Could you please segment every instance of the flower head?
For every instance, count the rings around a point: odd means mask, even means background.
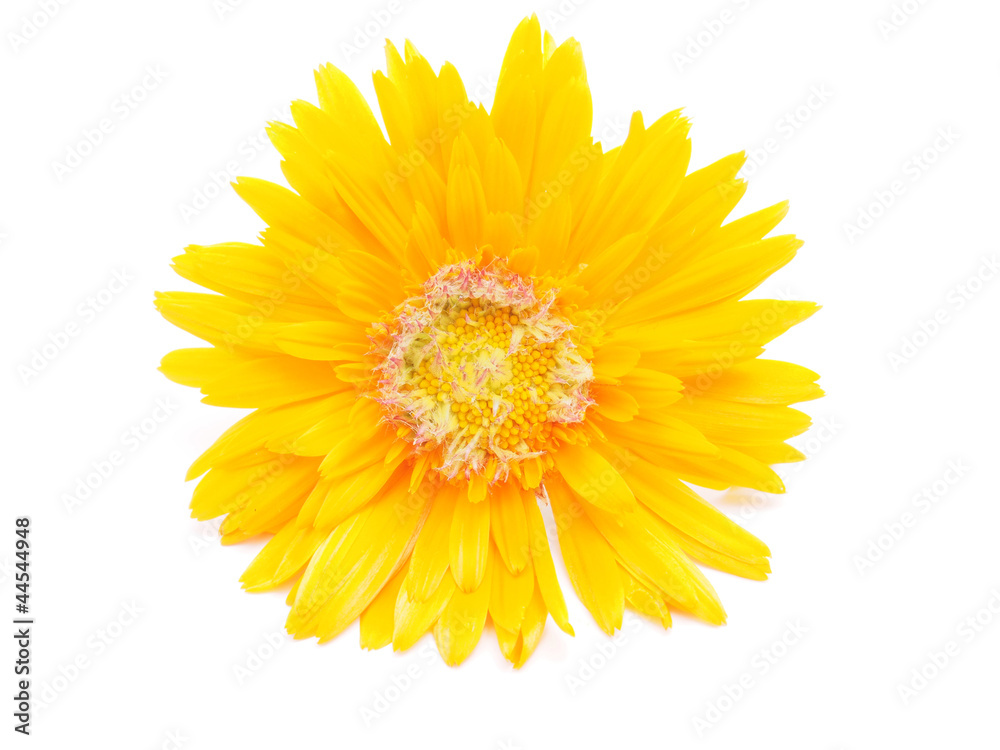
[[[293,103],[294,126],[274,122],[269,130],[291,190],[255,179],[239,179],[235,189],[268,224],[258,243],[190,247],[175,262],[178,273],[216,293],[159,293],[156,305],[167,319],[211,344],[167,354],[161,368],[172,380],[202,389],[205,403],[254,409],[219,438],[192,466],[188,478],[202,477],[191,501],[195,518],[221,517],[224,544],[272,534],[241,580],[250,591],[289,585],[289,632],[328,641],[359,618],[362,646],[408,648],[430,629],[449,665],[466,659],[490,619],[504,655],[519,667],[537,646],[547,617],[572,634],[545,527],[554,527],[570,582],[601,628],[613,634],[627,605],[668,625],[674,607],[716,624],[726,619],[716,593],[695,562],[757,580],[768,575],[768,548],[698,496],[689,485],[783,490],[770,465],[804,458],[784,441],[806,429],[810,420],[788,404],[821,396],[814,373],[798,366],[759,358],[766,343],[815,311],[813,303],[742,299],[795,254],[800,242],[790,235],[768,236],[787,211],[783,203],[724,224],[744,191],[739,153],[689,174],[688,121],[675,111],[647,126],[636,112],[623,146],[606,151],[591,138],[592,108],[580,47],[573,39],[558,46],[533,17],[520,23],[506,53],[492,111],[470,101],[455,69],[446,63],[437,74],[408,42],[403,56],[387,44],[387,75],[374,74],[386,136],[354,84],[329,64],[316,73],[320,104]]]

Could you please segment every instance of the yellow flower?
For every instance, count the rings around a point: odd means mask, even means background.
[[[579,44],[571,39],[558,46],[533,17],[520,23],[506,52],[492,110],[470,102],[456,70],[446,63],[437,74],[408,42],[403,56],[387,44],[387,75],[375,72],[374,82],[388,140],[361,94],[344,74],[328,64],[316,73],[320,107],[299,100],[291,106],[295,126],[274,123],[269,130],[291,190],[257,179],[239,179],[235,189],[268,225],[257,244],[195,245],[174,260],[178,274],[218,294],[161,293],[156,304],[165,318],[212,345],[170,352],[160,368],[173,381],[202,389],[207,404],[254,409],[196,460],[187,478],[202,476],[191,502],[195,519],[220,517],[223,544],[274,534],[241,578],[251,592],[289,585],[289,633],[327,641],[359,619],[362,646],[407,649],[430,629],[447,664],[468,657],[490,619],[505,657],[520,667],[538,644],[547,616],[572,635],[545,528],[554,526],[570,582],[603,631],[614,633],[627,605],[668,625],[673,607],[718,625],[727,616],[696,562],[747,578],[765,579],[770,550],[703,500],[688,485],[783,490],[770,465],[804,458],[784,441],[808,428],[809,418],[787,405],[822,395],[814,373],[795,365],[758,358],[765,344],[818,309],[813,303],[740,299],[793,257],[801,242],[789,235],[765,237],[787,212],[784,202],[723,225],[744,191],[739,153],[689,174],[688,120],[672,111],[648,127],[636,112],[623,146],[606,151],[592,139],[591,99]]]

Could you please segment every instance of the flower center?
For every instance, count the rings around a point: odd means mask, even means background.
[[[385,407],[387,418],[420,450],[441,449],[441,461],[436,467],[450,478],[460,474],[485,473],[488,479],[505,477],[511,463],[543,455],[558,423],[580,423],[589,404],[588,387],[594,376],[590,364],[581,356],[573,340],[571,323],[554,309],[555,292],[551,290],[539,299],[531,282],[510,271],[499,260],[482,269],[470,261],[442,267],[422,287],[423,294],[398,305],[388,322],[376,325],[373,341],[384,358],[378,368],[377,400]]]

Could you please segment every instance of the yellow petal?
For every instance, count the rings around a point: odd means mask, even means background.
[[[287,524],[267,543],[240,578],[244,588],[249,591],[260,591],[269,589],[279,585],[301,571],[327,535],[320,530],[300,528],[292,522]]]
[[[360,640],[362,648],[373,650],[382,648],[392,642],[394,623],[394,615],[396,600],[406,571],[404,566],[389,581],[376,596],[360,616]]]
[[[819,376],[810,370],[794,364],[772,360],[755,359],[729,367],[707,382],[694,378],[687,389],[696,393],[703,392],[716,398],[747,403],[784,405],[814,399],[823,395],[823,391],[815,382]]]
[[[244,408],[270,407],[346,390],[345,384],[335,378],[328,363],[300,360],[285,356],[279,356],[252,360],[231,368],[225,374],[203,385],[201,390],[205,395],[203,402],[211,405]]]
[[[460,664],[467,658],[480,639],[486,620],[490,599],[492,568],[494,563],[490,545],[486,545],[488,550],[486,564],[482,583],[474,590],[467,593],[457,588],[447,606],[438,619],[434,628],[434,636],[439,652],[448,665],[453,666]]]
[[[299,638],[317,635],[321,641],[329,640],[360,615],[406,559],[425,516],[426,502],[420,496],[408,494],[405,484],[399,483],[375,503],[334,530],[313,557],[308,565],[287,622],[287,629]]]
[[[617,569],[613,550],[591,521],[580,509],[568,486],[555,477],[546,482],[556,522],[562,555],[573,586],[581,600],[594,617],[599,626],[610,635],[621,626],[624,607],[624,588]]]
[[[516,574],[511,573],[504,564],[495,563],[493,567],[489,613],[495,624],[499,627],[514,631],[518,630],[524,617],[525,610],[529,603],[533,592],[535,577],[530,565]]]
[[[662,117],[647,130],[643,126],[641,116],[633,116],[628,136],[610,168],[605,173],[586,216],[574,232],[570,252],[587,263],[591,254],[599,253],[629,233],[646,231],[667,209],[685,174],[690,156],[689,123],[675,111]]]
[[[536,589],[526,609],[524,617],[518,632],[509,636],[507,631],[500,627],[496,629],[503,654],[513,665],[517,670],[524,665],[537,646],[541,638],[547,616],[544,603],[540,594]]]
[[[634,495],[615,467],[606,458],[589,446],[581,445],[563,445],[553,455],[556,467],[569,486],[579,495],[589,502],[614,512],[631,511],[635,506]]]
[[[485,229],[487,208],[485,196],[477,168],[469,162],[473,149],[463,135],[456,142],[452,152],[452,163],[448,178],[446,202],[449,233],[454,247],[470,257],[483,240]]]
[[[523,179],[530,175],[536,137],[538,97],[542,81],[542,48],[540,28],[537,17],[533,16],[522,21],[514,33],[505,54],[490,117],[497,135],[507,144],[517,161],[520,173]]]
[[[606,345],[596,351],[594,359],[592,363],[595,376],[602,378],[611,378],[616,379],[626,375],[635,367],[639,360],[641,352],[634,347],[618,345]]]
[[[517,574],[528,564],[530,557],[528,528],[521,491],[514,481],[508,481],[496,488],[491,495],[490,502],[491,519],[490,524],[491,535],[504,564],[511,573]]]
[[[447,606],[456,590],[456,584],[451,576],[444,576],[428,598],[422,600],[412,597],[405,585],[400,590],[396,600],[393,637],[393,649],[397,651],[409,649],[429,630]]]
[[[457,493],[450,485],[440,489],[434,498],[430,513],[413,550],[406,579],[406,589],[416,600],[425,600],[437,589],[449,566],[449,546]]]
[[[614,421],[623,422],[631,421],[639,411],[639,403],[629,392],[620,387],[602,386],[593,386],[591,390],[591,396],[596,402],[595,410],[603,416]]]
[[[630,573],[621,567],[622,578],[624,583],[626,600],[630,607],[641,614],[659,619],[664,628],[668,629],[672,623],[668,607],[664,599],[652,590],[641,583]]]
[[[505,212],[520,215],[523,209],[524,188],[516,160],[510,150],[501,139],[496,139],[490,144],[483,170],[483,188],[489,212]]]
[[[747,294],[794,257],[802,242],[790,234],[764,239],[747,245],[731,247],[687,265],[664,282],[625,301],[615,316],[617,322],[622,325],[655,317],[660,317],[701,307],[710,304],[739,298]]]
[[[525,513],[529,529],[531,556],[536,578],[536,589],[544,601],[546,609],[550,612],[558,627],[570,635],[574,635],[573,629],[569,622],[565,601],[557,578],[546,532],[540,510],[534,498],[525,494],[524,499]]]
[[[314,321],[281,326],[275,333],[274,342],[282,351],[295,357],[313,360],[360,360],[370,346],[361,327],[345,323]]]
[[[392,464],[376,463],[353,474],[333,481],[327,495],[315,497],[315,503],[309,507],[304,506],[297,522],[303,525],[310,524],[322,529],[330,530],[375,498],[388,484],[408,486],[405,469],[400,470],[398,461]]]
[[[701,572],[668,535],[663,532],[662,527],[652,514],[641,507],[633,514],[622,519],[595,508],[584,506],[588,516],[618,554],[629,571],[636,571],[650,581],[667,600],[703,619],[714,624],[725,623],[725,613],[714,589]]]
[[[456,582],[462,591],[468,593],[479,587],[486,572],[486,561],[489,544],[490,508],[488,502],[472,502],[460,493],[456,499],[454,515],[450,531],[449,550],[450,566]]]

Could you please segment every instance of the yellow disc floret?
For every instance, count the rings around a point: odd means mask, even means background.
[[[437,468],[450,477],[484,471],[492,462],[498,478],[504,476],[511,463],[544,454],[555,424],[580,422],[589,403],[588,386],[593,377],[591,366],[581,356],[573,340],[571,323],[554,309],[554,292],[550,291],[539,300],[532,285],[496,261],[485,269],[469,262],[443,267],[423,285],[423,294],[399,305],[388,322],[376,326],[375,344],[384,358],[378,370],[379,380],[374,397],[385,407],[388,419],[398,424],[417,449],[440,449],[441,460]]]

